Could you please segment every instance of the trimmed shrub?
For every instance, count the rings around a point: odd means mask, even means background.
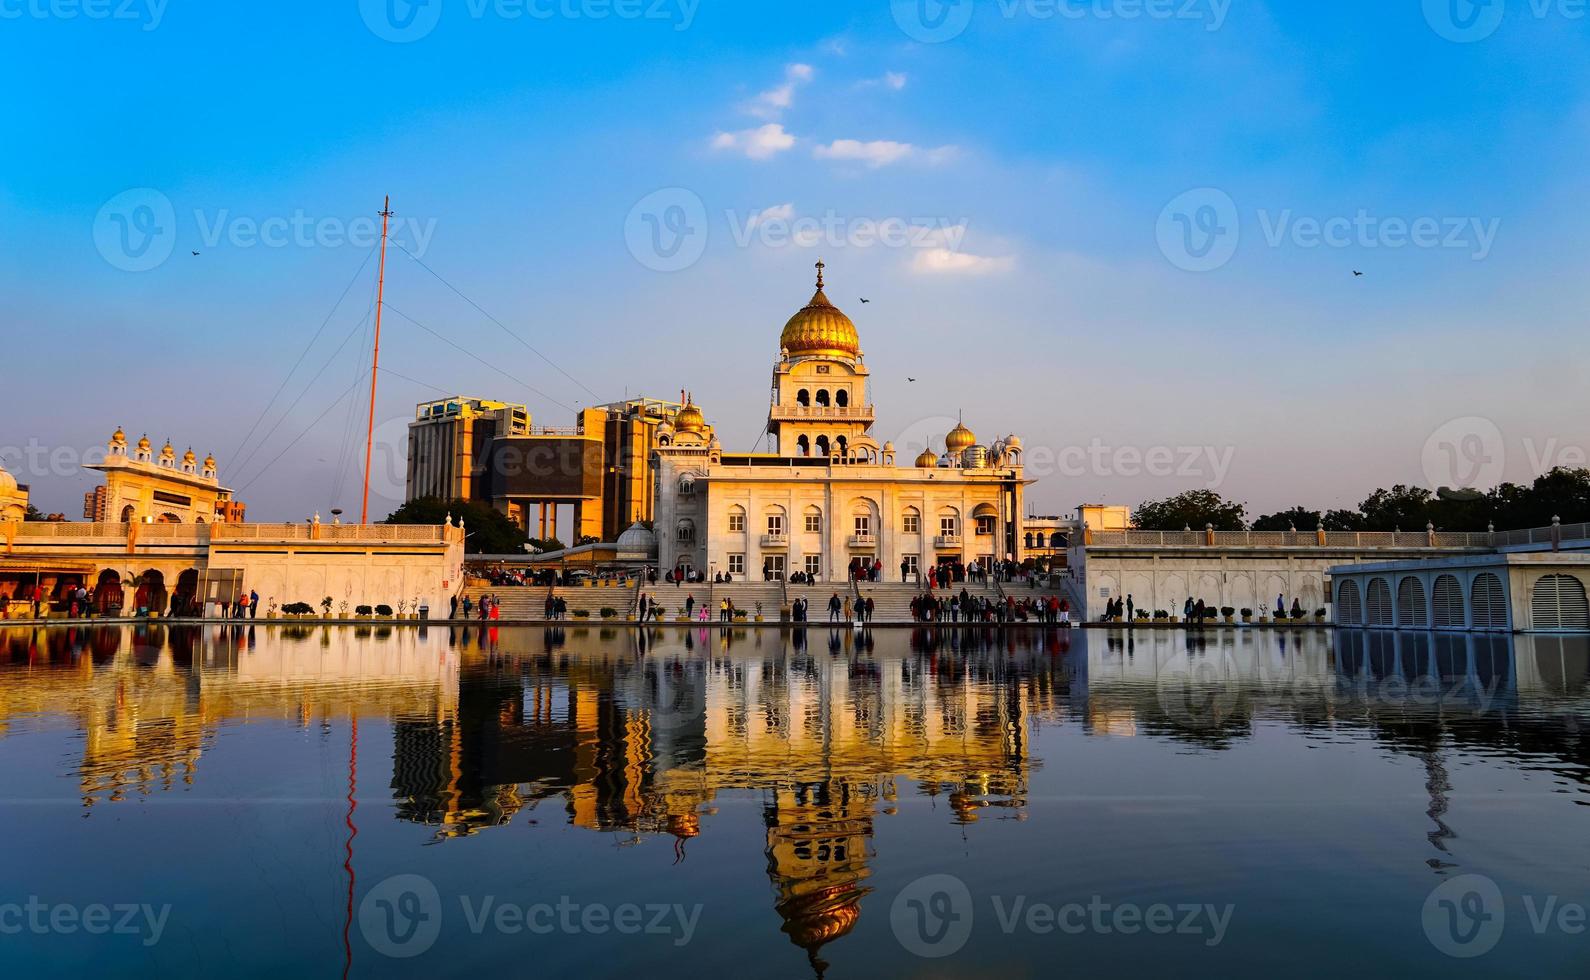
[[[373,608],[369,605],[357,605],[355,608],[355,612],[356,616],[366,617],[373,615]]]
[[[393,615],[393,609],[390,605],[382,604],[375,607],[375,614],[384,617],[389,617]]]

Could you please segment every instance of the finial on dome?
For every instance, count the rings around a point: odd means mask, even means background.
[[[825,263],[819,258],[815,266],[817,273],[816,288],[820,290],[824,288],[824,281],[823,274],[825,267]]]

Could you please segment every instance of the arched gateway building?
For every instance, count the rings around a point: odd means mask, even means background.
[[[656,528],[660,565],[755,580],[804,572],[819,580],[842,580],[855,562],[881,563],[887,578],[944,563],[1023,559],[1020,529],[1024,488],[1022,443],[1014,434],[985,445],[962,423],[947,433],[942,455],[928,448],[904,467],[897,465],[895,446],[870,435],[876,413],[868,395],[868,372],[854,323],[828,300],[823,290],[823,264],[819,262],[816,294],[785,324],[776,361],[768,425],[771,453],[727,453],[693,399],[660,431],[654,456]]]

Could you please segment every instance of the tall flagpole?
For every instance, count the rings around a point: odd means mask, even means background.
[[[370,475],[373,445],[373,430],[380,345],[381,322],[384,294],[384,270],[389,218],[391,214],[389,194],[385,199],[382,213],[382,230],[378,277],[378,293],[375,315],[373,354],[370,388],[370,402],[361,514],[361,525],[368,524],[368,510]]]

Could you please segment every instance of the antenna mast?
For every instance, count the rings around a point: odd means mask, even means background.
[[[384,270],[389,218],[392,214],[389,195],[384,200],[383,210],[379,215],[383,218],[378,277],[378,292],[375,316],[373,351],[370,390],[370,403],[360,525],[368,524],[368,510],[370,475],[373,445],[373,430],[380,345],[381,321],[384,296]]]

